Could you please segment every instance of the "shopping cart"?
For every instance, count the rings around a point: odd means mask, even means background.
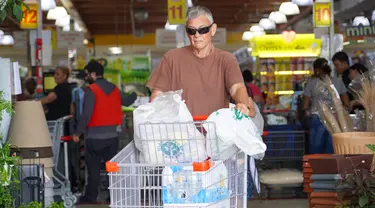
[[[110,207],[115,208],[137,208],[146,207],[151,208],[192,207],[196,208],[217,207],[223,208],[236,207],[247,207],[246,193],[247,189],[247,155],[234,146],[230,154],[226,151],[221,151],[216,134],[214,123],[206,122],[204,117],[197,118],[195,122],[177,123],[145,123],[139,125],[140,133],[140,141],[143,151],[139,151],[140,146],[133,141],[124,148],[112,159],[106,163],[106,168],[109,173]],[[203,142],[212,158],[198,162],[192,162],[191,158],[206,152],[200,148],[197,153],[194,148]],[[162,156],[154,151],[165,150]],[[184,153],[178,151],[184,149]]]
[[[68,136],[64,136],[64,130],[66,123],[72,116],[67,116],[54,121],[47,121],[53,145],[52,147],[54,158],[53,156],[54,170],[55,176],[52,178],[55,182],[55,186],[54,188],[56,196],[60,196],[64,202],[64,207],[73,207],[77,201],[77,197],[72,194],[71,189],[71,185],[69,179],[69,174],[68,151],[68,146],[67,142],[71,140],[72,138]],[[59,160],[60,152],[60,147],[63,142],[64,149],[64,163],[65,175],[61,173],[58,169]]]
[[[302,172],[302,159],[305,153],[305,137],[306,133],[302,125],[280,125],[278,126],[268,126],[267,131],[264,132],[263,137],[263,141],[267,146],[267,150],[263,161],[258,161],[258,167],[263,170],[272,169],[280,169],[284,168],[291,169],[296,169]],[[304,197],[303,188],[303,183],[297,183],[295,184],[275,184],[271,185],[267,184],[262,184],[262,195],[266,198],[277,197],[275,198],[292,197]]]

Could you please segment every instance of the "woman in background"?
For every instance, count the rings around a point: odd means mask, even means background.
[[[349,78],[351,82],[356,78],[356,77],[361,76],[369,70],[362,64],[358,63],[356,63],[350,67],[349,74]],[[355,112],[353,111],[357,109],[360,110],[364,110],[364,108],[359,100],[356,99],[357,95],[355,92],[351,92],[350,108],[352,111],[353,114]],[[361,89],[357,89],[358,92]]]
[[[330,76],[332,70],[329,65],[327,60],[323,58],[318,58],[313,62],[314,73],[313,77],[309,80],[305,88],[304,93],[304,110],[306,115],[309,116],[310,125],[309,136],[309,154],[319,154],[324,153],[329,154],[333,154],[332,138],[322,122],[320,120],[318,111],[320,103],[318,102],[322,101],[326,103],[330,106],[333,106],[333,102],[331,96],[327,90],[322,90],[321,86],[322,80],[326,76]],[[345,107],[349,107],[349,99],[347,94],[347,90],[342,80],[332,77],[330,77],[332,83],[335,87],[340,96],[340,97],[343,102]]]
[[[254,102],[258,104],[263,104],[263,97],[260,89],[257,85],[253,84],[253,76],[250,70],[244,70],[242,74],[245,82],[248,88],[250,89],[252,96],[250,94],[249,96],[253,98]]]
[[[57,85],[55,87],[52,92],[50,92],[47,96],[40,99],[43,105],[46,105],[47,109],[46,116],[47,120],[56,120],[66,116],[70,115],[70,110],[72,95],[72,88],[68,81],[69,75],[70,73],[68,68],[60,66],[55,69],[54,79]]]

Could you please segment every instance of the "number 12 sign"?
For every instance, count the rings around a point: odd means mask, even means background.
[[[315,2],[314,5],[314,27],[330,27],[331,23],[331,7],[330,3]]]
[[[23,6],[22,8],[23,12],[23,18],[20,24],[20,28],[25,29],[36,29],[38,26],[38,5],[36,4],[28,4],[30,10]]]
[[[185,24],[186,8],[186,4],[185,0],[168,0],[168,20],[169,24],[175,25],[176,24]]]

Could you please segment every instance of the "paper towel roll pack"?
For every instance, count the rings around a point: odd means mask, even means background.
[[[228,186],[228,171],[225,165],[221,162],[214,162],[212,167],[208,170],[199,172],[193,170],[193,165],[185,166],[168,166],[163,169],[162,176],[163,177],[162,182],[163,193],[162,198],[164,207],[187,207],[207,206],[212,203],[222,201],[220,207],[226,208],[230,208],[230,199],[229,201],[230,192]]]

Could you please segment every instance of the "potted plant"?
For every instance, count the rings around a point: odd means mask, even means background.
[[[8,15],[9,16],[14,17],[16,20],[20,22],[21,21],[23,17],[23,13],[22,6],[26,7],[29,11],[29,7],[24,2],[24,0],[0,0],[0,23],[4,22],[4,21]]]
[[[343,205],[339,208],[375,208],[375,175],[374,171],[375,167],[375,145],[366,145],[366,147],[370,149],[373,153],[373,160],[370,168],[358,168],[353,165],[354,174],[349,174],[343,175],[343,179],[340,183],[348,185],[351,189],[346,190],[341,193],[341,198],[348,197],[352,197],[352,203],[349,205]]]

